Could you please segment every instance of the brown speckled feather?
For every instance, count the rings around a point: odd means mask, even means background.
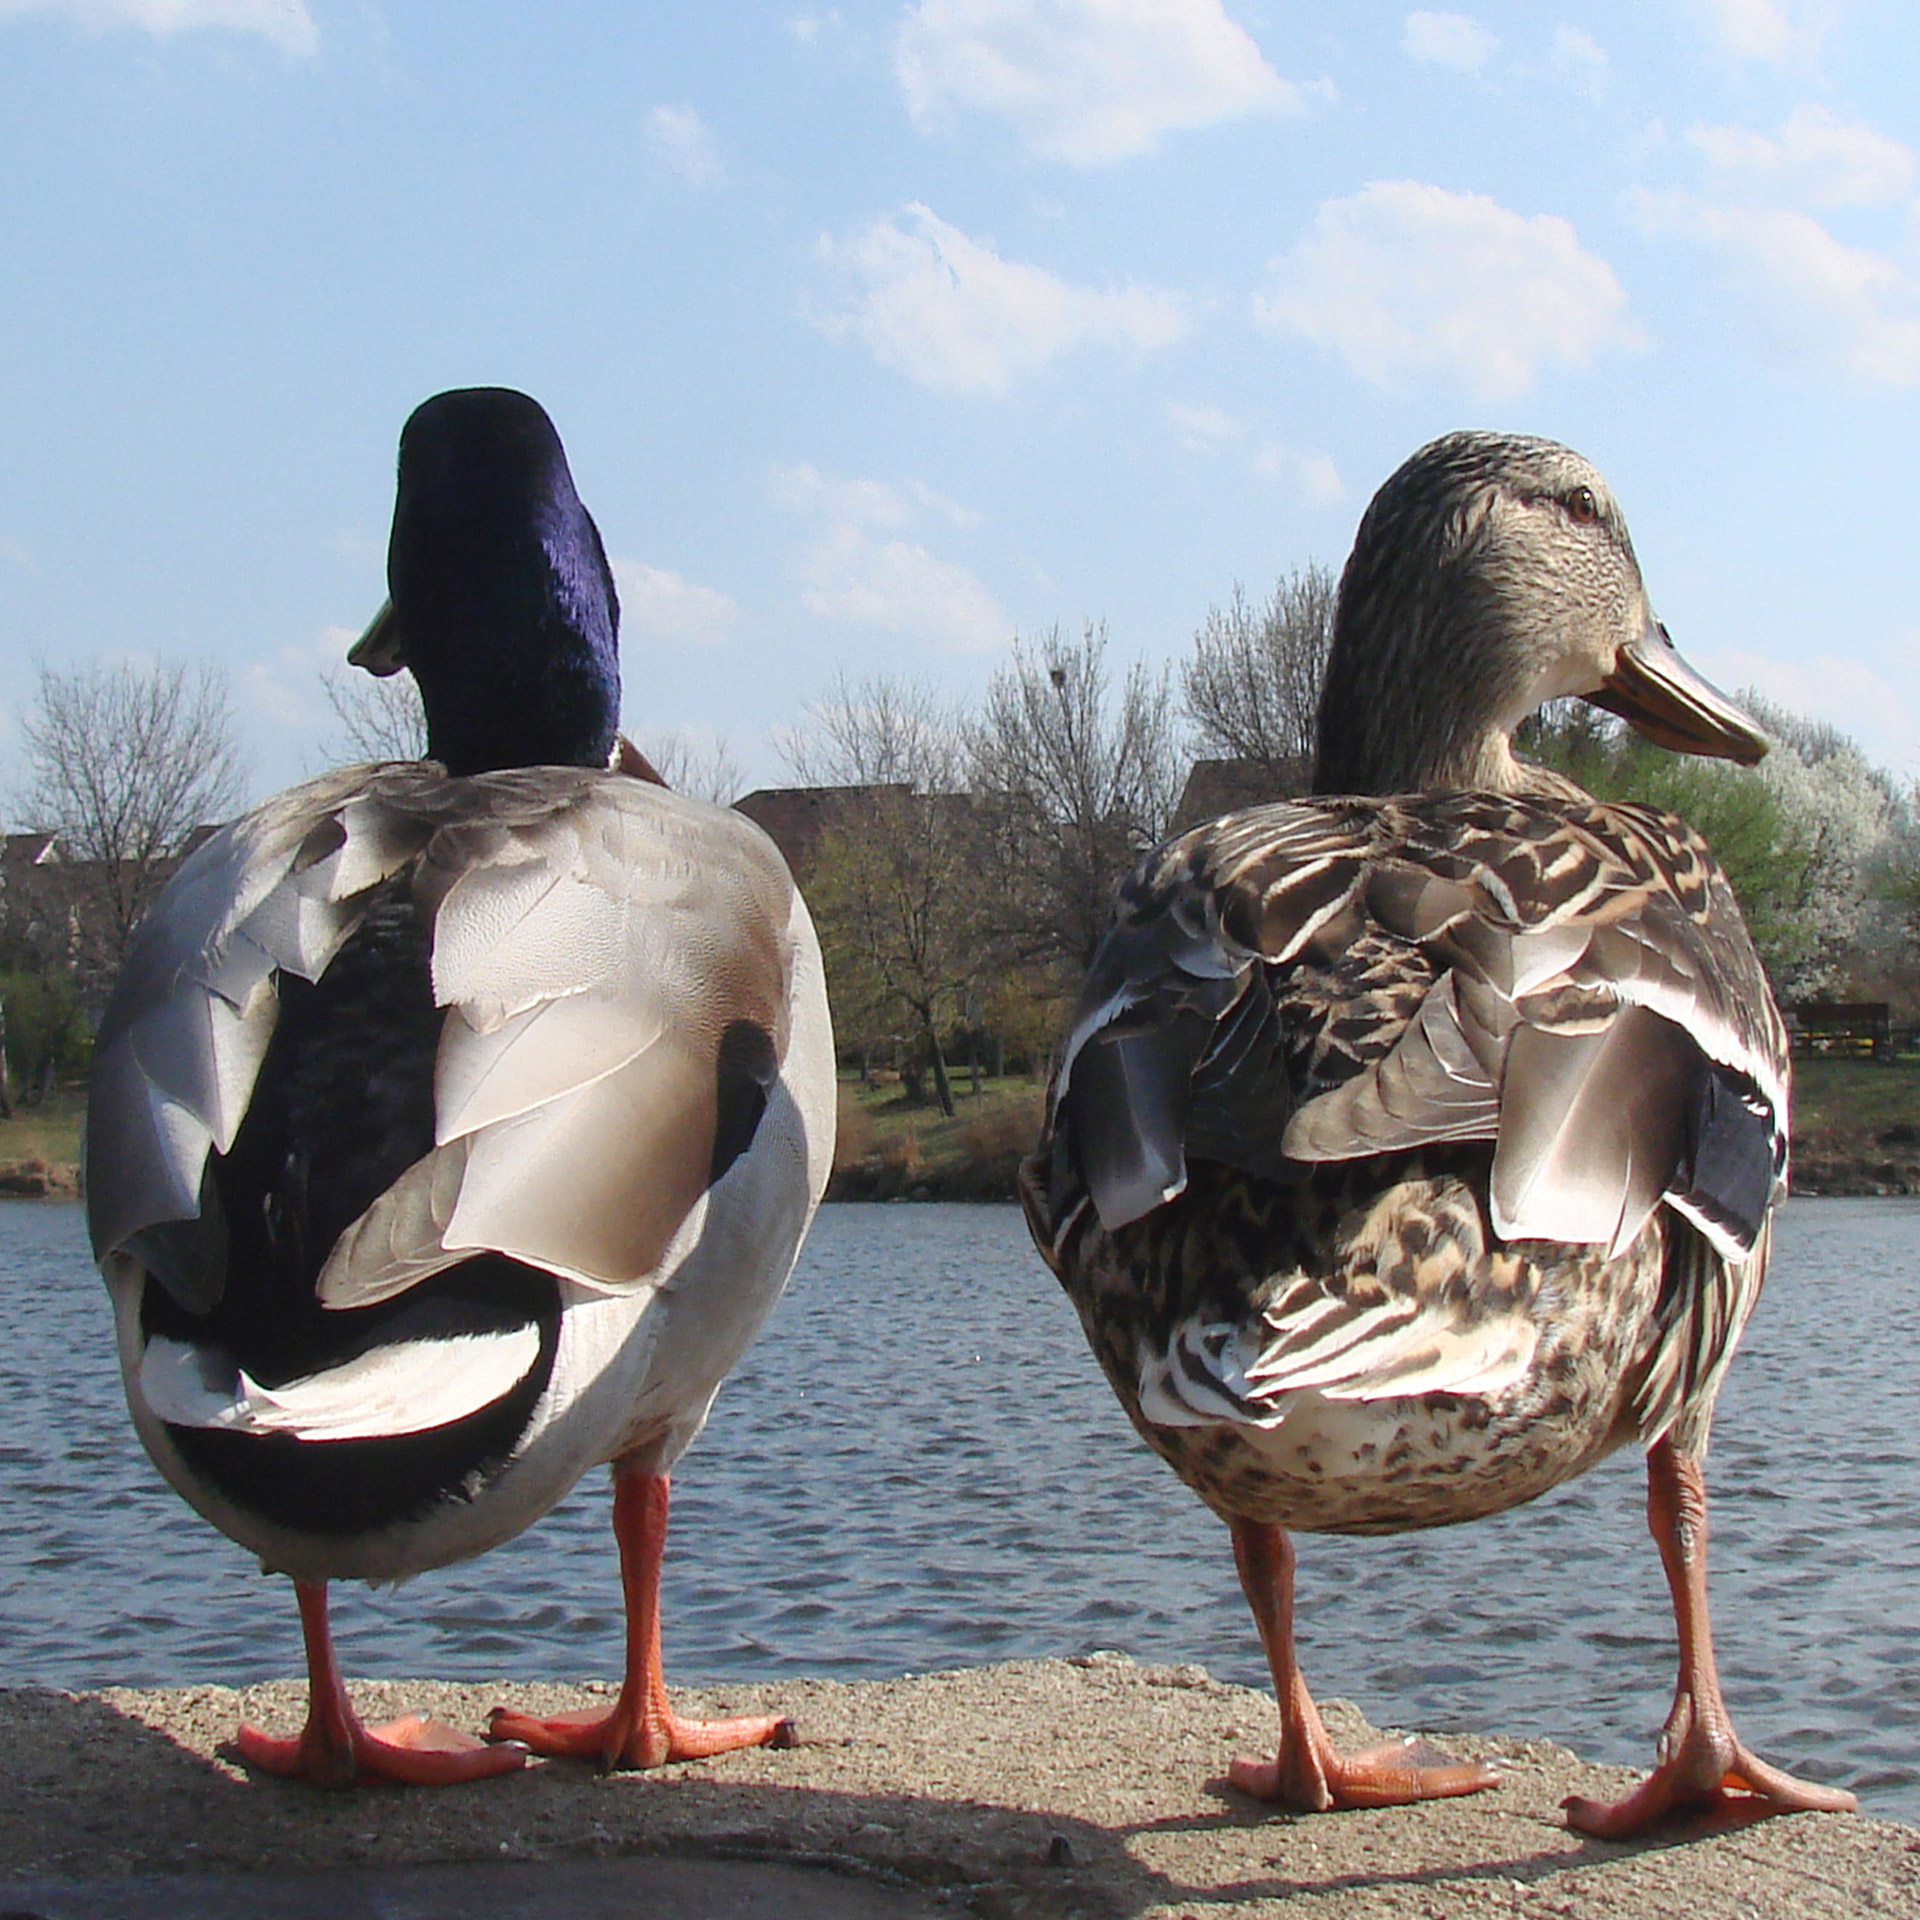
[[[1765,1220],[1785,1168],[1786,1038],[1724,878],[1689,828],[1653,810],[1514,795],[1445,793],[1411,798],[1313,800],[1231,815],[1164,844],[1131,877],[1085,987],[1056,1083],[1048,1134],[1022,1185],[1034,1234],[1078,1305],[1104,1367],[1144,1435],[1214,1504],[1295,1527],[1390,1528],[1464,1518],[1532,1497],[1623,1441],[1680,1426],[1699,1432],[1764,1266]]]

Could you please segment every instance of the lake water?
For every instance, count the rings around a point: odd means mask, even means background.
[[[1265,1687],[1268,1681],[1222,1528],[1133,1437],[1012,1207],[921,1206],[825,1208],[784,1301],[677,1474],[664,1607],[669,1678],[859,1677],[1111,1648]],[[1773,1277],[1722,1395],[1711,1464],[1713,1597],[1723,1682],[1748,1743],[1800,1772],[1852,1786],[1872,1812],[1920,1821],[1920,1201],[1795,1201],[1781,1218]],[[0,1685],[245,1683],[302,1671],[292,1592],[187,1510],[145,1461],[123,1410],[106,1303],[74,1207],[0,1202]],[[1466,1527],[1386,1540],[1301,1539],[1302,1656],[1317,1692],[1355,1698],[1376,1723],[1554,1737],[1595,1758],[1646,1766],[1674,1678],[1671,1615],[1644,1517],[1640,1458],[1631,1451],[1531,1507]],[[595,1475],[537,1528],[489,1556],[386,1593],[336,1588],[335,1627],[348,1673],[469,1679],[616,1677],[622,1624],[604,1475]]]

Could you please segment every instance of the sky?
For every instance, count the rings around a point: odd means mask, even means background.
[[[1115,662],[1179,660],[1210,608],[1315,559],[1338,568],[1371,491],[1420,443],[1460,425],[1545,433],[1592,457],[1625,507],[1654,604],[1683,652],[1712,677],[1838,724],[1902,779],[1920,778],[1920,484],[1920,10],[1901,0],[1643,0],[1439,10],[1242,0],[847,0],[842,5],[357,0],[0,0],[0,790],[15,785],[36,663],[215,658],[232,677],[256,793],[318,769],[337,743],[320,678],[380,603],[397,431],[419,400],[450,385],[512,384],[547,405],[617,568],[629,730],[724,742],[752,785],[786,778],[776,742],[845,675],[907,674],[970,702],[1022,638],[1105,621]]]

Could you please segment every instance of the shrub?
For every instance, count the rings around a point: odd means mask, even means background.
[[[0,1010],[4,1011],[6,1060],[15,1081],[31,1101],[40,1098],[55,1081],[83,1076],[91,1056],[91,1035],[78,988],[69,976],[56,972],[13,971],[0,974]]]

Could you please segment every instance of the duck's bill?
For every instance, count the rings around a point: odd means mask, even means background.
[[[1663,626],[1651,620],[1640,640],[1619,649],[1615,669],[1599,689],[1585,696],[1591,703],[1619,715],[1650,741],[1671,751],[1732,759],[1744,765],[1755,765],[1768,751],[1768,739],[1740,708],[1693,670],[1672,645]]]
[[[388,598],[346,655],[349,664],[361,668],[378,677],[389,677],[407,665],[400,632]]]

